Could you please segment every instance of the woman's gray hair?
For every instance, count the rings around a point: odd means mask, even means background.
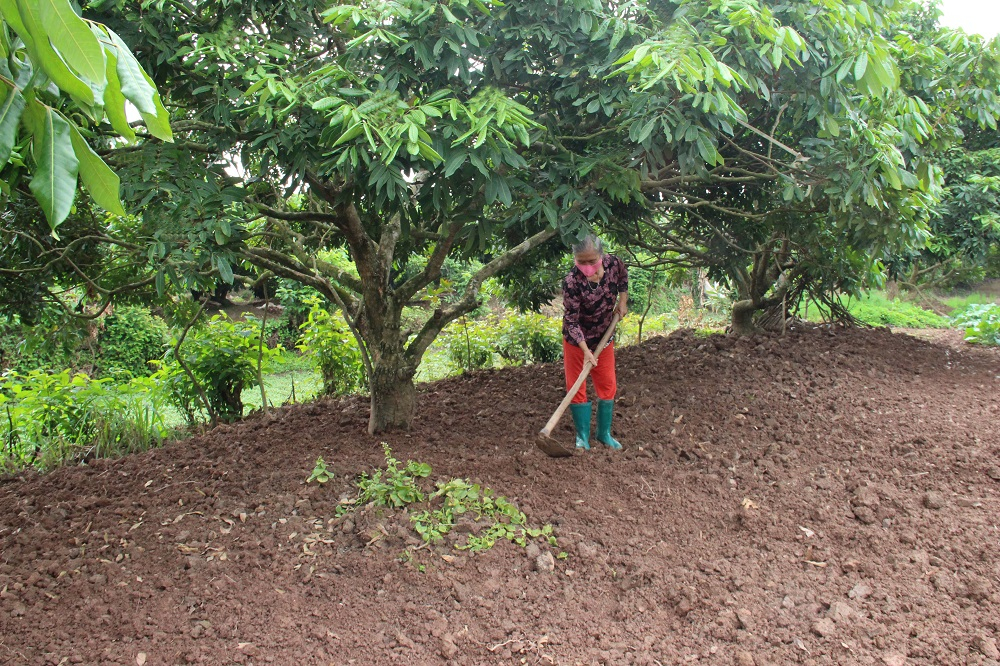
[[[573,255],[578,255],[585,252],[591,251],[595,251],[600,255],[604,255],[604,245],[602,240],[594,234],[589,233],[571,246]]]

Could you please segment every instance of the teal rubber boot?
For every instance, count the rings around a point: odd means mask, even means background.
[[[599,400],[597,410],[597,440],[614,450],[622,450],[622,445],[611,434],[614,406],[614,400]]]
[[[586,450],[590,450],[590,445],[589,441],[591,428],[591,401],[583,403],[573,403],[570,405],[574,423],[576,430],[576,448]]]

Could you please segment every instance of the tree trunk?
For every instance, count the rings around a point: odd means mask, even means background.
[[[408,429],[416,410],[417,395],[413,378],[415,373],[410,369],[394,364],[387,364],[384,359],[379,363],[375,364],[370,382],[371,396],[371,410],[368,431],[373,434],[390,430]]]
[[[735,302],[732,308],[731,328],[733,333],[740,336],[751,335],[757,332],[753,322],[753,316],[757,309],[752,300],[748,299]]]
[[[691,281],[691,294],[693,303],[693,307],[697,310],[703,308],[704,294],[704,269],[700,268],[695,268],[690,271]]]

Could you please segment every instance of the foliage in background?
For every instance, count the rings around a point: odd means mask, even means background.
[[[561,320],[534,313],[509,315],[499,320],[495,344],[496,352],[508,363],[518,365],[532,363],[548,363],[560,360],[562,353],[562,343]]]
[[[223,314],[213,316],[203,327],[192,330],[180,348],[179,355],[193,376],[189,376],[175,353],[176,337],[165,355],[162,367],[154,376],[156,380],[164,383],[174,404],[192,424],[207,416],[195,381],[202,388],[213,411],[222,421],[235,421],[243,417],[242,390],[258,386],[257,373],[258,358],[265,364],[281,352],[266,345],[259,349],[260,324],[257,320],[249,318],[245,321],[233,321]]]
[[[629,313],[619,324],[615,334],[615,341],[617,346],[623,346],[634,345],[655,335],[662,335],[677,327],[677,315],[673,313],[667,313],[647,316],[643,322],[639,314]],[[639,331],[640,321],[642,321],[642,340],[639,339]]]
[[[149,362],[162,359],[165,352],[168,335],[168,327],[163,320],[151,314],[148,309],[138,306],[118,306],[112,314],[104,318],[97,339],[99,348],[98,365],[99,375],[110,376],[125,373],[131,377],[148,376],[156,370]]]
[[[449,326],[439,338],[439,344],[446,350],[450,366],[457,371],[469,371],[494,367],[495,362],[496,344],[496,327],[493,322],[486,320],[470,320],[463,318]]]
[[[93,366],[95,362],[90,323],[65,318],[50,310],[45,310],[42,316],[33,325],[25,324],[16,316],[0,318],[0,370],[14,370],[22,373],[37,369],[44,369],[57,372],[66,368],[82,371]]]
[[[82,374],[71,374],[68,370],[53,374],[39,369],[24,374],[9,372],[0,377],[0,471],[16,471],[29,465],[49,469],[60,464],[92,457],[104,457],[140,451],[160,444],[169,434],[165,419],[165,400],[154,379],[142,377],[118,384],[110,379],[94,380]]]
[[[923,287],[945,288],[974,284],[988,278],[1000,277],[1000,164],[1000,136],[995,129],[982,129],[972,122],[962,125],[963,141],[939,157],[945,176],[945,187],[940,201],[933,208],[930,222],[932,237],[926,246],[909,255],[901,256],[889,267],[894,277],[906,287],[912,289]]]
[[[739,334],[753,333],[759,325],[784,321],[786,304],[793,306],[806,294],[831,300],[836,293],[857,295],[885,279],[885,264],[903,254],[920,250],[930,238],[931,207],[942,192],[941,154],[960,140],[962,127],[975,126],[995,135],[1000,106],[1000,43],[937,26],[937,11],[917,2],[755,2],[723,3],[693,0],[660,15],[659,38],[633,48],[618,64],[642,84],[629,109],[635,118],[629,137],[643,144],[642,167],[655,174],[640,184],[648,204],[663,213],[637,222],[623,215],[610,224],[618,241],[679,265],[708,268],[710,277],[730,287],[738,299],[732,310],[732,329]],[[660,117],[638,116],[635,107],[660,109]],[[684,51],[691,44],[701,49],[697,57]]]
[[[307,319],[310,311],[313,307],[315,301],[322,298],[315,288],[303,285],[301,283],[283,278],[278,278],[278,285],[274,296],[284,309],[284,314],[290,326],[298,330]]]
[[[1000,305],[994,304],[981,304],[970,306],[952,318],[952,324],[965,329],[965,341],[973,344],[992,345],[1000,345]]]
[[[306,355],[315,359],[323,378],[324,394],[334,396],[360,391],[365,385],[365,371],[361,354],[357,341],[340,315],[324,308],[319,299],[312,299],[306,320],[301,326],[302,334],[298,348]]]

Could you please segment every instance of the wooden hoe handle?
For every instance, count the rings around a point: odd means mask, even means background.
[[[568,407],[580,387],[585,381],[593,366],[590,362],[585,362],[583,370],[554,413],[540,432],[545,437],[549,437],[552,431],[555,427]],[[620,320],[620,315],[616,312],[612,319],[611,324],[599,343],[598,348],[593,354],[595,360],[599,357],[601,353],[606,347],[616,328],[617,324]]]

